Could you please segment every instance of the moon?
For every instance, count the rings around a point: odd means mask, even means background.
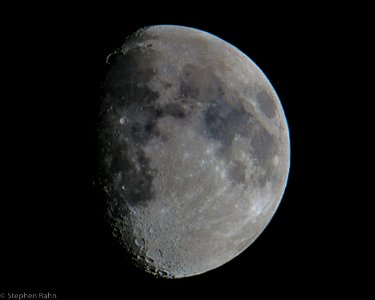
[[[201,274],[227,263],[251,245],[271,220],[282,198],[286,185],[290,162],[289,132],[284,112],[277,95],[267,78],[252,60],[232,45],[209,33],[188,27],[168,25],[160,25],[141,29],[127,38],[124,44],[107,58],[109,69],[104,85],[104,92],[98,128],[99,151],[98,160],[98,183],[107,200],[106,215],[113,230],[113,234],[124,248],[124,257],[130,256],[136,265],[157,277],[180,278]]]

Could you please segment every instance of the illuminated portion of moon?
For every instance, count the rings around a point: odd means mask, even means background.
[[[271,219],[283,195],[289,170],[290,154],[288,129],[284,113],[276,93],[263,73],[250,59],[237,49],[224,41],[208,33],[187,27],[164,25],[143,29],[130,36],[123,46],[108,58],[111,67],[107,77],[99,130],[100,152],[99,182],[108,199],[108,215],[114,234],[137,264],[148,272],[162,277],[179,278],[200,274],[218,267],[231,260],[243,251],[255,240]]]

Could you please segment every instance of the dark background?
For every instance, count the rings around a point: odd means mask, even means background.
[[[338,93],[347,84],[337,77],[346,70],[344,50],[359,37],[352,28],[350,8],[304,7],[256,7],[251,3],[246,7],[238,6],[205,8],[177,2],[172,6],[149,7],[146,2],[139,5],[84,7],[19,7],[3,11],[9,18],[4,21],[3,69],[7,74],[1,103],[2,167],[0,225],[0,292],[56,292],[59,299],[89,298],[101,293],[107,300],[130,297],[129,291],[137,291],[140,296],[173,297],[205,294],[217,297],[228,292],[233,296],[243,294],[262,296],[277,295],[296,296],[338,294],[354,288],[355,264],[349,253],[349,240],[355,239],[355,233],[351,225],[341,223],[343,216],[339,209],[346,200],[337,194],[344,189],[346,182],[336,179],[342,171],[341,162],[345,156],[334,149],[351,130],[347,123],[337,122],[341,107],[352,101]],[[124,259],[122,250],[115,242],[102,216],[104,204],[92,186],[95,161],[95,116],[100,99],[101,85],[107,69],[106,56],[122,44],[127,35],[145,25],[172,24],[190,26],[207,31],[229,42],[247,54],[266,74],[279,96],[290,127],[291,149],[291,167],[287,187],[282,201],[272,221],[255,243],[239,256],[220,268],[198,276],[176,280],[155,279],[136,269]],[[346,197],[351,197],[350,192],[345,190]]]

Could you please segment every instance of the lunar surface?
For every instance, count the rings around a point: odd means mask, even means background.
[[[104,86],[105,90],[98,129],[99,149],[99,184],[108,201],[107,215],[115,236],[136,264],[146,271],[159,277],[178,278],[200,274],[218,267],[231,260],[252,244],[272,218],[283,195],[289,170],[290,157],[289,134],[285,116],[279,100],[271,84],[259,68],[238,49],[217,37],[203,31],[182,26],[162,25],[139,30],[127,39],[124,44],[107,58],[110,67]]]

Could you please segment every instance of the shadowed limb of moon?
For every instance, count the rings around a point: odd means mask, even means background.
[[[180,26],[162,25],[140,30],[128,38],[124,45],[110,57],[110,70],[107,77],[99,127],[100,154],[98,159],[100,164],[98,181],[108,200],[108,215],[114,234],[137,264],[148,272],[162,277],[175,278],[197,275],[218,267],[229,261],[243,251],[255,240],[271,219],[282,197],[288,176],[290,158],[288,127],[279,99],[266,77],[252,61],[237,49],[219,38],[199,30]]]

